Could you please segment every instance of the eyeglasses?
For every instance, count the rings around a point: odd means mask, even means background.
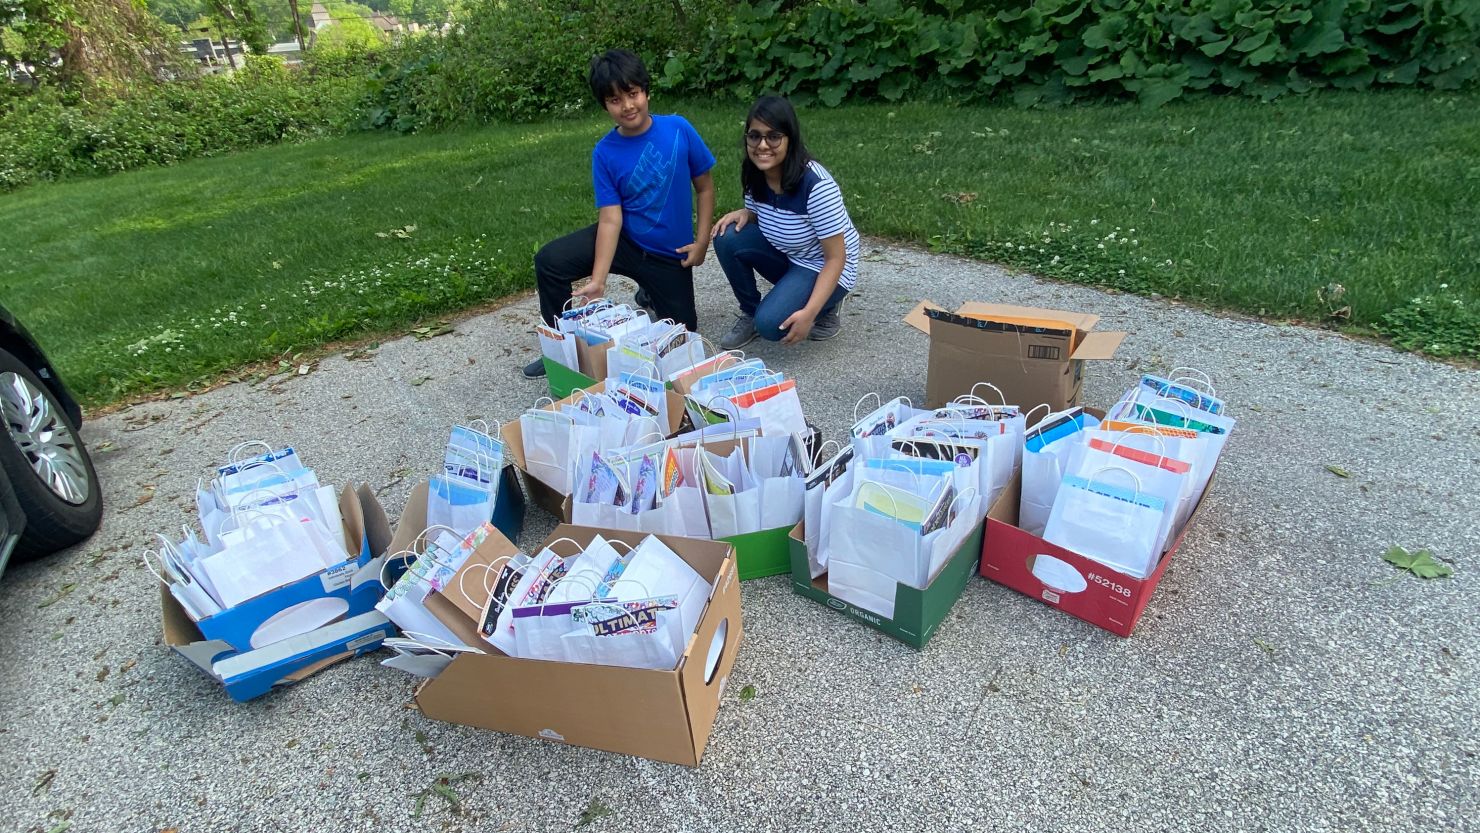
[[[786,134],[773,130],[764,134],[758,131],[752,130],[745,133],[744,137],[746,144],[752,147],[758,147],[764,138],[767,145],[772,148],[778,148],[786,137]]]

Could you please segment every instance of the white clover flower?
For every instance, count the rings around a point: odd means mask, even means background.
[[[1099,243],[1098,245],[1097,243],[1097,248],[1101,250],[1105,249],[1105,247],[1104,243]]]
[[[1443,290],[1447,289],[1449,285],[1446,283],[1442,283],[1439,285],[1439,289]]]
[[[1090,224],[1092,225],[1096,225],[1100,222],[1099,221],[1098,219],[1092,219]]]

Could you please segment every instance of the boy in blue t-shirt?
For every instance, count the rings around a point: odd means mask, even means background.
[[[649,115],[649,75],[639,57],[627,50],[611,50],[593,59],[588,79],[593,94],[612,118],[616,126],[597,143],[592,154],[592,176],[599,222],[546,244],[533,258],[542,317],[551,326],[574,293],[591,300],[605,295],[608,276],[613,273],[629,277],[639,285],[639,298],[662,318],[669,318],[697,331],[692,269],[704,261],[714,212],[714,191],[710,171],[716,160],[691,124],[679,115]],[[543,362],[538,360],[523,369],[527,377],[544,376]],[[692,225],[693,207],[690,185],[698,199],[698,234]]]

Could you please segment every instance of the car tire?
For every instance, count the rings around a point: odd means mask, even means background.
[[[11,484],[16,498],[26,518],[26,526],[13,554],[19,560],[47,554],[87,539],[99,527],[102,511],[101,491],[94,465],[79,435],[50,388],[40,381],[27,365],[11,353],[0,348],[0,421],[6,425],[0,436],[0,465]]]

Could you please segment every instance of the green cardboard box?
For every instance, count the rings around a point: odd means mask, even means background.
[[[588,388],[594,386],[597,380],[569,368],[545,356],[542,360],[545,368],[549,392],[550,396],[557,401],[565,399],[571,395],[574,390]]]
[[[983,528],[980,523],[941,568],[928,587],[922,590],[899,583],[896,588],[895,618],[888,619],[835,597],[828,592],[827,574],[812,580],[803,535],[803,524],[798,524],[788,533],[793,589],[797,594],[811,598],[841,612],[913,647],[923,648],[963,592],[971,576],[976,572],[983,539]]]
[[[765,530],[719,539],[734,546],[740,580],[745,580],[788,573],[792,568],[789,539],[790,527],[782,527],[770,530]],[[805,566],[805,551],[802,558]]]

